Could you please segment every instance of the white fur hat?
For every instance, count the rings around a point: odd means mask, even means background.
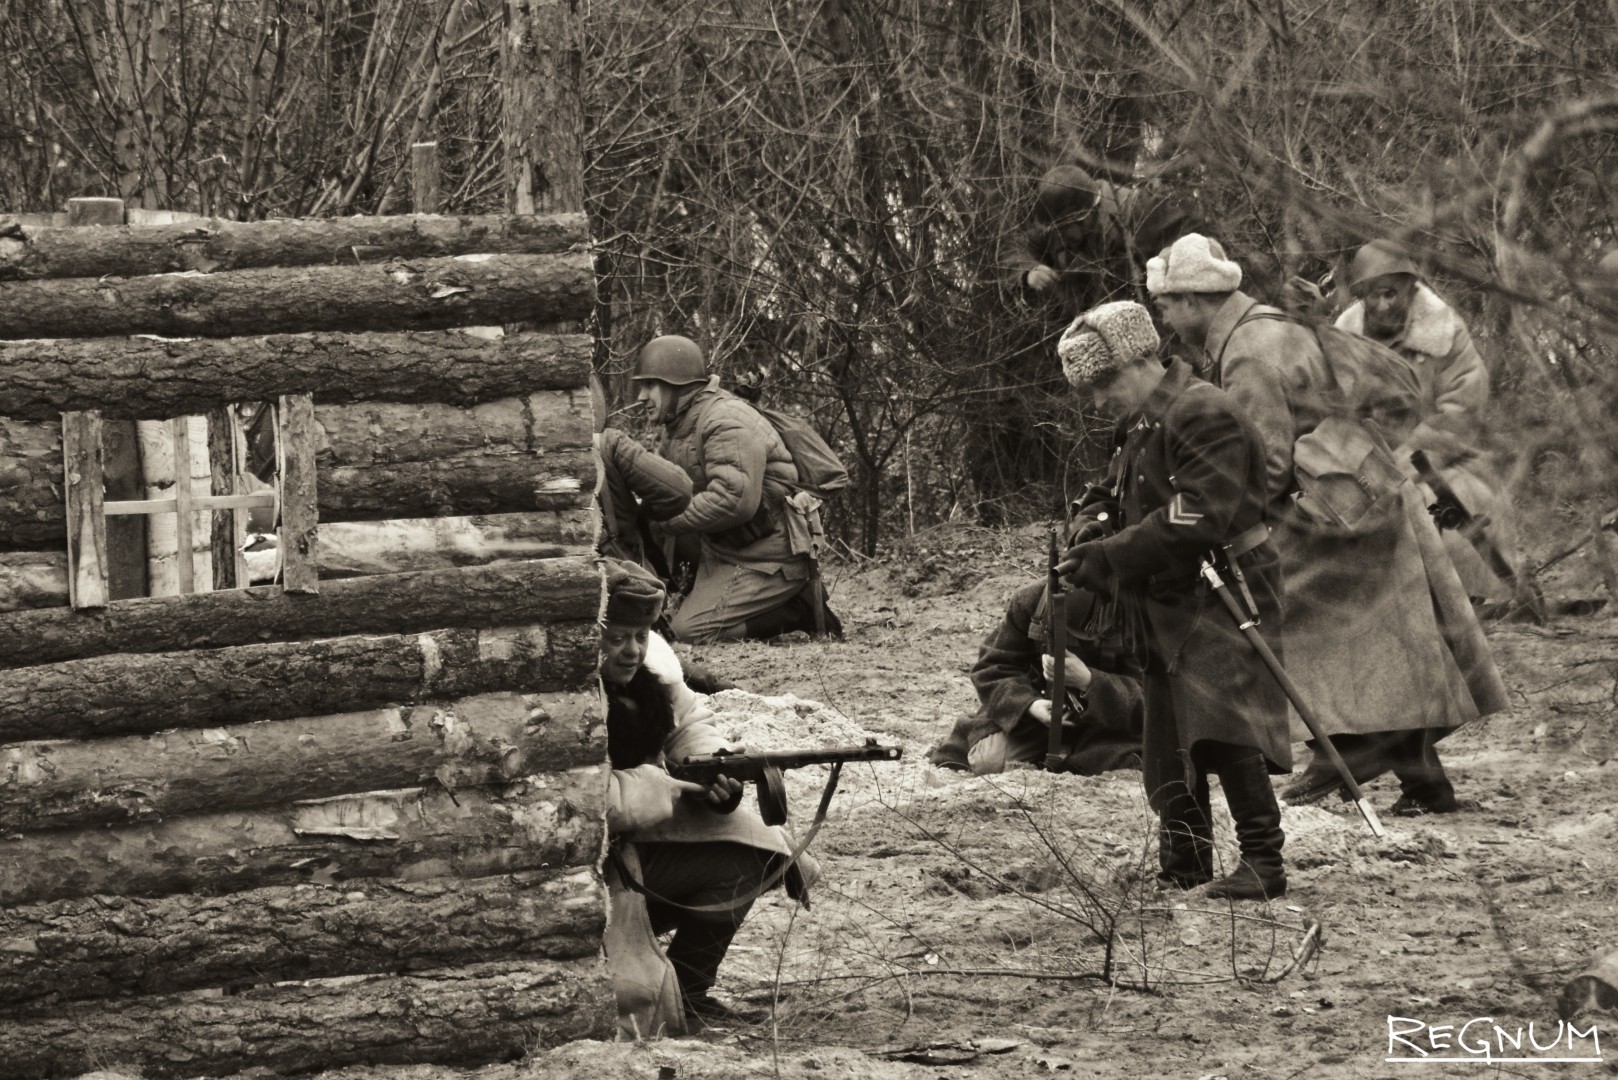
[[[1153,296],[1184,293],[1221,293],[1235,291],[1241,285],[1242,269],[1235,261],[1228,259],[1221,244],[1196,232],[1184,235],[1147,263],[1147,290]]]
[[[1057,345],[1057,353],[1062,362],[1065,378],[1077,389],[1085,389],[1107,374],[1156,349],[1160,339],[1147,310],[1140,304],[1130,301],[1119,301],[1100,305],[1078,316],[1063,334]]]

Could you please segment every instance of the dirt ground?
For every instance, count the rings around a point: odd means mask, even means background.
[[[1618,1073],[1618,1049],[1562,1039],[1560,1056],[1605,1056],[1603,1063],[1386,1062],[1415,1052],[1389,1041],[1389,1016],[1438,1027],[1487,1017],[1510,1034],[1532,1022],[1542,1047],[1557,1037],[1557,991],[1596,954],[1618,943],[1618,657],[1618,624],[1609,613],[1534,626],[1496,623],[1489,632],[1515,707],[1453,735],[1442,748],[1465,805],[1453,816],[1385,820],[1389,836],[1378,842],[1347,805],[1286,809],[1290,894],[1274,904],[1225,904],[1151,889],[1153,822],[1134,772],[1084,779],[1026,771],[968,779],[927,766],[924,752],[975,699],[964,674],[1012,590],[1039,572],[1039,535],[949,526],[910,540],[887,558],[833,568],[834,605],[848,630],[844,643],[741,644],[695,649],[695,657],[765,700],[727,693],[716,698],[724,722],[754,746],[844,742],[868,732],[905,747],[903,763],[850,768],[815,847],[825,875],[807,912],[774,895],[756,906],[721,973],[721,991],[774,1014],[759,1027],[646,1045],[575,1044],[473,1074],[480,1080],[526,1076],[671,1078],[1168,1077],[1176,1078],[1405,1077]],[[824,772],[804,769],[790,784],[797,821],[810,817]],[[1572,558],[1548,590],[1595,595],[1592,572]],[[460,1077],[446,1070],[343,1070],[330,1079]],[[1618,1042],[1618,1015],[1586,1012],[1582,1029]],[[1398,792],[1390,779],[1368,788],[1384,812]],[[1228,818],[1218,826],[1226,860],[1234,857]],[[1431,1036],[1410,1035],[1436,1058]]]

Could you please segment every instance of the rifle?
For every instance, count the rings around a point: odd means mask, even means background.
[[[1049,688],[1051,711],[1045,767],[1050,772],[1060,772],[1066,759],[1062,751],[1062,720],[1066,712],[1065,639],[1067,625],[1066,594],[1058,571],[1063,555],[1059,542],[1060,526],[1053,526],[1050,532],[1047,579],[1047,651],[1053,659],[1053,670]]]
[[[835,788],[843,763],[853,761],[899,761],[903,748],[878,744],[873,738],[863,746],[749,753],[723,750],[711,754],[689,755],[680,760],[666,762],[667,772],[676,779],[706,785],[711,784],[721,775],[747,783],[756,783],[761,817],[767,825],[783,825],[787,819],[787,802],[782,774],[785,770],[820,764],[831,764],[834,768],[821,804],[826,804]]]
[[[1410,460],[1418,475],[1418,479],[1432,490],[1437,501],[1427,508],[1440,529],[1460,532],[1469,539],[1476,533],[1481,533],[1491,522],[1487,516],[1477,517],[1470,512],[1453,489],[1440,475],[1423,449],[1411,452]]]

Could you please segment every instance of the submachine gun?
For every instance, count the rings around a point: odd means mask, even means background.
[[[862,746],[762,752],[735,752],[722,750],[713,754],[693,755],[666,762],[667,772],[676,779],[707,785],[713,783],[720,775],[756,785],[760,815],[767,825],[784,825],[789,817],[783,774],[785,770],[820,764],[832,764],[832,772],[822,796],[818,818],[822,817],[838,782],[842,766],[845,762],[897,762],[902,756],[902,748],[878,744],[873,738]]]

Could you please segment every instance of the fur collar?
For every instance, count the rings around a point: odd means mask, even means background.
[[[1410,350],[1434,357],[1445,357],[1450,351],[1461,325],[1458,315],[1426,284],[1418,282],[1404,333],[1390,345],[1398,351]],[[1356,300],[1336,321],[1338,328],[1364,336],[1364,303]]]

